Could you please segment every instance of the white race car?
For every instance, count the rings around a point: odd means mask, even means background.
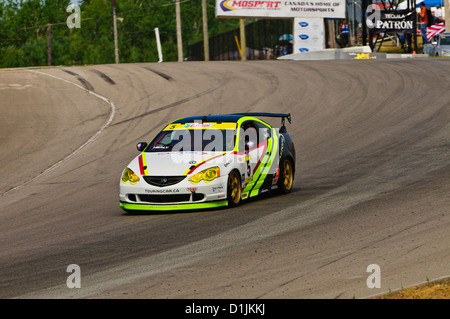
[[[120,182],[120,207],[126,211],[175,210],[210,208],[225,206],[237,206],[241,201],[275,189],[282,193],[288,193],[292,189],[295,170],[295,149],[290,135],[286,132],[285,119],[291,122],[290,114],[260,113],[238,113],[240,114],[199,116],[179,119],[167,125],[149,144],[142,142],[136,144],[140,154],[130,162],[123,172]],[[278,130],[256,117],[281,117],[283,126]]]

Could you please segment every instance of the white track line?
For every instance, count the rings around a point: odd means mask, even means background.
[[[113,119],[115,115],[116,109],[114,103],[105,97],[98,94],[78,84],[62,78],[53,75],[38,71],[34,70],[29,70],[27,71],[47,76],[68,83],[77,87],[87,92],[104,101],[109,105],[111,110],[110,115],[108,119],[98,131],[88,140],[74,151],[64,158],[51,166],[38,175],[15,187],[7,191],[2,194],[3,195],[21,188],[52,170],[58,167],[65,162],[77,154],[83,149],[87,146],[94,142],[103,131],[109,126]]]

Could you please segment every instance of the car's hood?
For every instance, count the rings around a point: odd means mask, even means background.
[[[230,152],[211,152],[193,151],[191,152],[157,152],[159,153],[143,152],[130,163],[129,167],[137,173],[142,175],[159,176],[167,176],[184,175],[188,173],[198,172],[213,166],[222,166],[227,160],[225,154]]]

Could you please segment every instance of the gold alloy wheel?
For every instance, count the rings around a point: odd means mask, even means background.
[[[289,192],[291,190],[293,182],[293,169],[290,160],[287,159],[283,161],[282,174],[283,172],[283,188],[285,192]]]
[[[235,171],[231,171],[228,181],[228,200],[232,202],[230,203],[234,206],[236,206],[239,204],[241,195],[241,188],[240,181],[239,177]]]

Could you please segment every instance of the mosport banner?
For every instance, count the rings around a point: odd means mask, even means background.
[[[380,10],[378,18],[376,18],[368,24],[371,32],[375,33],[379,33],[383,32],[386,33],[390,32],[401,33],[414,33],[417,28],[416,15],[416,11],[402,10],[395,11],[391,10]]]
[[[345,18],[345,0],[321,0],[303,1],[263,0],[259,1],[255,0],[216,0],[216,17],[229,18],[247,17],[252,18],[289,18],[306,17],[329,18]]]

